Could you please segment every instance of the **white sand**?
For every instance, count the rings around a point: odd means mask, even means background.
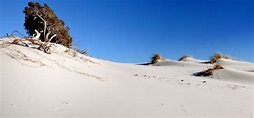
[[[181,60],[182,61],[190,62],[194,62],[201,63],[207,62],[209,61],[205,60],[196,59],[192,57],[187,57]]]
[[[188,117],[208,117],[212,118],[217,117],[235,117],[239,118],[246,117],[253,117],[253,92],[254,67],[252,63],[222,59],[217,62],[224,65],[226,69],[216,70],[214,75],[210,77],[197,77],[192,74],[204,70],[213,66],[210,64],[196,63],[200,61],[178,61],[168,60],[157,62],[157,66],[149,65],[122,64],[94,58],[78,54],[74,58],[72,52],[68,53],[64,52],[66,48],[60,45],[52,48],[52,54],[47,54],[39,50],[17,45],[9,44],[3,44],[3,40],[7,42],[11,39],[5,38],[0,40],[0,69],[1,95],[0,114],[1,118],[12,117],[34,118],[35,117],[90,117]]]

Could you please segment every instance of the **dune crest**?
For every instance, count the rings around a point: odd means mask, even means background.
[[[205,60],[196,59],[192,57],[188,57],[181,60],[182,61],[191,62],[204,63],[209,61]]]

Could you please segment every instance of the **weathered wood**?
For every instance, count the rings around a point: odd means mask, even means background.
[[[39,40],[39,38],[41,34],[42,33],[39,33],[35,28],[36,36],[33,36],[35,35],[34,33],[32,38],[32,39],[37,40]]]
[[[44,36],[44,40],[45,42],[46,33],[47,23],[48,22],[44,20],[40,15],[36,14],[36,16],[38,16],[44,23],[44,32],[43,30]]]

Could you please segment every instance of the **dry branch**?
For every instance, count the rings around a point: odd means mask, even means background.
[[[44,20],[40,15],[36,14],[36,16],[37,16],[43,21],[44,25],[44,32],[43,30],[44,36],[44,40],[46,36],[47,21]]]
[[[32,39],[37,40],[39,40],[41,33],[40,33],[35,29],[36,34],[33,34],[33,35]],[[35,37],[35,35],[36,35],[36,36]]]

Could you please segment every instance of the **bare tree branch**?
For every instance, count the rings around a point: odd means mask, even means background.
[[[32,39],[37,40],[38,40],[41,34],[42,33],[39,33],[35,28],[36,36],[34,38],[34,33]]]
[[[48,38],[51,32],[50,31],[46,34],[45,41],[46,42],[48,42],[49,39]]]
[[[38,16],[44,23],[44,32],[43,30],[44,36],[44,41],[46,41],[45,36],[46,38],[46,31],[47,25],[47,21],[44,20],[40,15],[36,14],[36,16]]]
[[[55,36],[56,38],[57,34],[54,34],[49,40],[49,43]]]

